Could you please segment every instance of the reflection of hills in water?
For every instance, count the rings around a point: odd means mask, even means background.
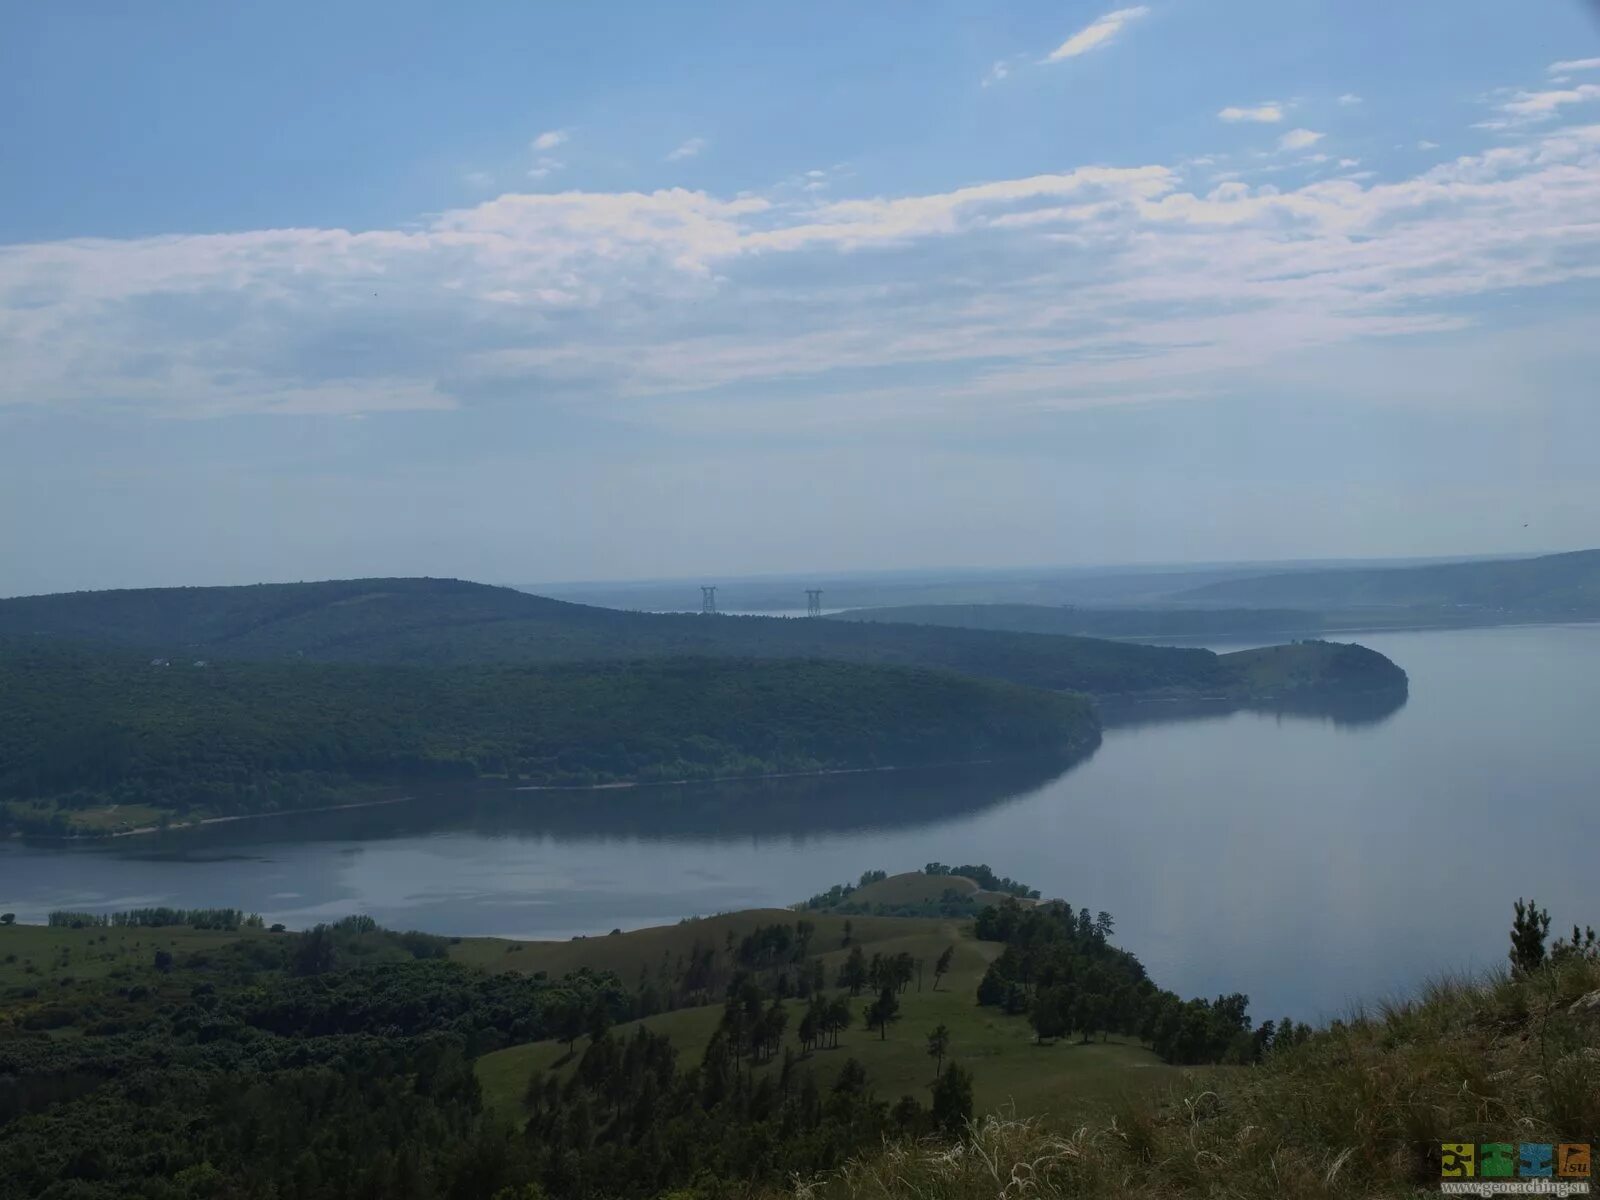
[[[1272,714],[1287,718],[1328,721],[1339,727],[1375,726],[1388,720],[1408,702],[1408,688],[1402,687],[1392,690],[1354,693],[1295,696],[1269,702],[1181,699],[1169,701],[1135,701],[1117,705],[1102,701],[1101,712],[1108,729],[1185,721],[1220,719],[1241,711]]]
[[[229,851],[249,856],[249,846],[290,841],[351,841],[458,832],[494,837],[633,837],[702,840],[816,836],[922,825],[969,815],[1035,791],[1072,768],[1077,763],[1049,758],[808,777],[594,790],[526,791],[481,785],[432,794],[419,793],[409,802],[318,813],[287,814],[267,820],[231,822],[138,839],[139,845],[119,844],[118,851],[144,858],[215,856]]]

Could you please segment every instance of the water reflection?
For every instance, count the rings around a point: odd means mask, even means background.
[[[247,847],[285,842],[348,841],[405,838],[446,831],[488,838],[643,838],[682,841],[805,838],[919,826],[976,814],[1036,791],[1087,761],[1048,758],[796,778],[586,791],[541,791],[492,786],[419,795],[408,802],[220,824],[150,836],[134,846],[125,841],[115,848],[118,855],[154,861],[196,858],[252,857]]]
[[[1409,694],[1406,686],[1395,689],[1354,694],[1289,697],[1268,703],[1183,699],[1102,704],[1102,714],[1106,728],[1121,728],[1179,722],[1221,720],[1239,712],[1263,713],[1299,720],[1325,721],[1337,727],[1354,728],[1379,725],[1389,720],[1407,704]]]

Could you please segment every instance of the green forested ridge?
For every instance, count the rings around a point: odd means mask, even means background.
[[[917,624],[1028,633],[1111,638],[1193,637],[1222,634],[1303,634],[1323,627],[1322,613],[1296,609],[1241,608],[1084,608],[1068,605],[990,603],[986,604],[907,605],[847,610],[832,615],[829,619],[840,621]]]
[[[0,800],[10,800],[13,821],[54,820],[61,812],[120,804],[211,814],[262,811],[319,802],[346,785],[503,775],[531,784],[580,785],[620,780],[657,781],[758,773],[900,765],[1031,754],[1080,755],[1099,739],[1093,710],[1086,698],[914,669],[830,662],[683,659],[536,666],[428,668],[298,662],[153,663],[141,654],[22,641],[0,646]]]
[[[1456,607],[1541,619],[1582,618],[1600,615],[1600,550],[1586,550],[1517,560],[1436,564],[1411,567],[1308,570],[1217,582],[1180,593],[1175,599],[1215,605],[1279,606],[1321,609]]]
[[[174,658],[289,658],[392,664],[534,663],[689,656],[756,658],[812,658],[938,668],[1051,689],[1105,693],[1217,689],[1230,683],[1209,651],[1125,644],[1096,639],[923,626],[775,618],[627,612],[566,603],[507,589],[452,580],[374,579],[240,587],[151,589],[79,593],[0,600],[0,634],[115,642]]]

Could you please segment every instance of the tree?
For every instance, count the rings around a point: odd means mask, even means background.
[[[809,1053],[814,1046],[821,1032],[825,1007],[818,1003],[821,997],[814,997],[813,1002],[808,1006],[799,1023],[797,1031],[803,1051]]]
[[[826,1015],[825,1028],[832,1036],[832,1046],[837,1047],[839,1034],[850,1026],[852,1019],[852,1014],[847,998],[841,995],[835,998],[829,1005]]]
[[[898,1100],[890,1111],[890,1118],[898,1131],[904,1134],[915,1134],[922,1123],[924,1114],[922,1107],[915,1097],[908,1094]]]
[[[576,998],[571,998],[560,1004],[555,1013],[554,1027],[557,1039],[566,1043],[570,1054],[575,1051],[575,1042],[585,1031],[585,1012]]]
[[[942,1071],[942,1063],[950,1044],[950,1036],[947,1026],[941,1023],[927,1035],[927,1054],[936,1059],[936,1066],[935,1079]]]
[[[848,988],[852,997],[859,995],[862,988],[868,980],[868,972],[862,948],[858,944],[853,947],[846,961],[841,967],[838,974],[838,986]]]
[[[933,1089],[931,1110],[934,1122],[942,1130],[951,1133],[961,1130],[971,1118],[973,1103],[971,1074],[958,1064],[952,1063],[951,1067],[940,1075]]]
[[[335,957],[334,934],[327,924],[319,924],[302,936],[293,956],[291,966],[292,974],[299,976],[311,976],[323,974],[332,969]]]
[[[585,1029],[592,1042],[598,1042],[607,1036],[611,1025],[611,1017],[602,999],[597,995],[585,1016]]]
[[[933,990],[937,991],[942,977],[950,972],[954,946],[949,946],[938,957],[934,966],[934,977]]]
[[[1041,1044],[1047,1039],[1053,1039],[1067,1032],[1067,1015],[1069,999],[1061,988],[1041,988],[1036,994],[1027,1016],[1035,1031],[1037,1044]]]
[[[846,946],[850,945],[852,939],[853,925],[851,919],[847,918],[844,922],[842,944]]]
[[[1510,933],[1511,947],[1509,956],[1514,974],[1521,975],[1537,969],[1545,960],[1545,941],[1550,925],[1548,911],[1539,909],[1535,901],[1525,902],[1520,897],[1514,904],[1514,922]]]
[[[869,1029],[876,1028],[880,1031],[880,1040],[886,1039],[887,1024],[897,1018],[899,1005],[894,986],[886,986],[881,989],[877,1000],[865,1009],[866,1024]]]

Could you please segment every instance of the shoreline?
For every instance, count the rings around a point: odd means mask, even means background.
[[[235,822],[358,809],[402,803],[414,800],[414,795],[401,796],[300,809],[294,809],[203,818],[199,820],[170,824],[166,826],[152,825],[103,833],[81,833],[61,835],[29,835],[18,832],[11,834],[11,838],[35,841],[64,843],[85,842],[99,842],[128,837],[196,829],[206,826]]]

